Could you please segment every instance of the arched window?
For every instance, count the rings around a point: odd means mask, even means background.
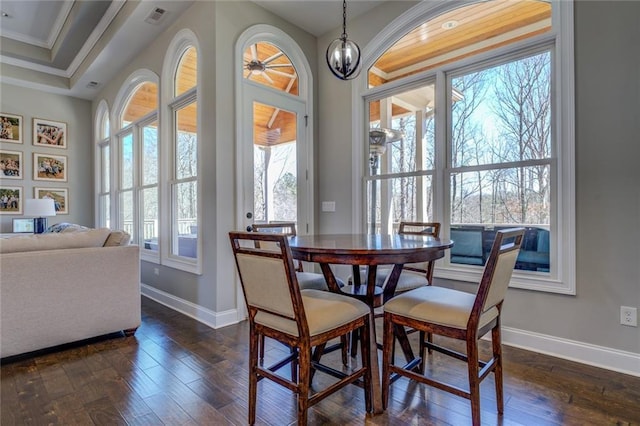
[[[110,125],[109,110],[106,101],[102,100],[98,105],[96,112],[95,125],[96,133],[95,137],[96,145],[96,159],[95,159],[97,203],[96,208],[96,216],[95,221],[98,227],[111,227],[111,199],[111,175]]]
[[[297,223],[297,232],[304,234],[313,228],[313,183],[312,76],[304,54],[295,41],[282,31],[269,25],[257,25],[248,29],[240,36],[236,45],[236,52],[239,59],[236,64],[237,100],[237,180],[242,183],[237,189],[238,210],[241,214],[238,221],[243,227],[255,222],[292,221]]]
[[[195,47],[189,45],[181,56],[176,70],[174,84],[174,96],[178,96],[197,87],[197,51]]]
[[[251,44],[245,48],[243,55],[243,77],[248,80],[294,95],[298,95],[298,76],[295,68],[290,59],[280,48],[273,44],[263,41],[259,41]]]
[[[195,36],[190,30],[182,30],[174,38],[167,52],[163,68],[163,79],[166,90],[165,94],[167,114],[168,119],[164,128],[168,136],[167,141],[168,165],[166,207],[171,214],[167,223],[168,237],[166,255],[163,255],[163,263],[191,272],[201,273],[201,232],[200,219],[201,201],[200,192],[199,131],[200,113],[198,107],[199,77],[198,68],[198,44]]]
[[[145,260],[158,261],[159,220],[159,169],[158,116],[158,77],[154,74],[144,70],[133,74],[119,92],[116,103],[117,110],[118,130],[116,134],[117,146],[117,176],[116,180],[117,192],[116,196],[117,226],[132,234],[132,241],[142,248],[142,256]]]
[[[364,225],[371,232],[392,233],[400,220],[442,221],[444,234],[456,243],[438,270],[441,277],[477,281],[497,229],[522,225],[527,231],[513,281],[517,286],[569,293],[574,292],[575,280],[570,264],[574,266],[572,218],[566,215],[573,211],[573,94],[572,3],[563,1],[527,0],[519,1],[489,0],[450,4],[423,3],[416,6],[379,34],[367,48],[371,57],[358,81],[363,100],[364,129],[382,128],[394,130],[381,139],[375,137],[378,133],[368,130],[365,162],[360,163],[365,179]]]

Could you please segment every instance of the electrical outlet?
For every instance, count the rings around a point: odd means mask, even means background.
[[[620,323],[623,325],[637,327],[637,308],[633,307],[621,306],[620,309]]]
[[[155,275],[159,275],[159,268],[155,267],[153,270],[153,271]]]

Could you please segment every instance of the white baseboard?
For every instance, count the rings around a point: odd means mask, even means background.
[[[238,313],[236,309],[229,310],[221,312],[215,312],[208,309],[145,284],[141,284],[141,294],[172,309],[192,318],[214,329],[238,323]]]
[[[520,348],[606,369],[640,377],[640,354],[623,351],[543,334],[507,327],[502,327],[502,336],[503,344]]]
[[[502,334],[503,344],[585,364],[640,377],[640,354],[618,350],[586,343],[528,331],[509,327],[502,327]],[[239,322],[237,310],[233,309],[218,313],[147,285],[141,284],[142,295],[186,315],[215,329]]]

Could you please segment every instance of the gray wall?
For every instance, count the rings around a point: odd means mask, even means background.
[[[640,142],[640,57],[637,47],[640,43],[640,2],[578,1],[575,5],[576,133],[576,173],[577,295],[568,296],[514,289],[508,291],[503,324],[510,327],[640,354],[640,329],[619,325],[619,310],[621,305],[640,306]],[[318,145],[319,194],[320,200],[336,200],[336,213],[319,213],[319,232],[351,232],[351,187],[344,184],[352,179],[349,165],[352,159],[349,137],[351,133],[351,86],[334,78],[321,68],[319,72],[320,84],[320,137]],[[379,19],[387,15],[389,21],[407,8],[407,3],[393,4],[382,6],[348,24],[349,36],[363,46],[386,24]],[[471,291],[475,291],[475,285],[443,281],[439,283]],[[324,55],[320,47],[326,46],[335,35],[328,35],[319,39],[318,56]]]
[[[2,185],[23,187],[23,208],[25,199],[34,197],[34,187],[45,187],[68,188],[69,195],[68,206],[69,214],[48,218],[49,225],[61,222],[76,223],[92,227],[94,223],[93,206],[92,121],[90,111],[91,103],[86,100],[24,88],[2,83],[0,87],[0,111],[23,116],[23,144],[4,143],[0,144],[2,150],[19,151],[23,154],[23,180],[3,179]],[[58,149],[34,146],[32,140],[32,118],[48,119],[67,123],[67,149]],[[33,181],[33,152],[67,156],[67,182]],[[12,231],[12,218],[26,216],[2,215],[0,219],[0,232],[7,233]]]
[[[143,283],[163,292],[217,313],[234,310],[237,304],[236,295],[235,266],[228,239],[228,231],[236,228],[235,147],[235,60],[235,43],[241,33],[251,26],[257,24],[271,24],[288,33],[302,47],[315,73],[316,41],[314,37],[250,2],[222,2],[196,2],[177,21],[113,79],[99,94],[92,103],[94,112],[100,100],[104,99],[112,109],[116,95],[128,76],[137,69],[146,68],[161,76],[164,57],[169,44],[177,32],[184,28],[192,30],[200,42],[199,60],[203,70],[202,97],[198,102],[203,114],[200,143],[202,149],[200,153],[203,199],[202,222],[203,252],[203,275],[197,275],[143,261],[141,267],[141,279]],[[159,276],[152,273],[155,267],[159,267]]]

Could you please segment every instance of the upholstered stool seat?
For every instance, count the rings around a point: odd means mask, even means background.
[[[416,320],[462,329],[466,329],[471,312],[476,298],[474,294],[437,286],[425,286],[401,294],[388,301],[384,306],[384,312],[401,315]],[[494,306],[480,316],[479,328],[483,327],[498,316],[498,309]]]
[[[308,324],[310,336],[315,336],[350,323],[357,319],[370,313],[369,307],[364,303],[356,299],[325,291],[317,290],[301,290],[302,301]],[[260,310],[256,315],[255,322],[260,324],[294,336],[298,336],[298,327],[295,321],[286,319]]]
[[[397,282],[396,289],[395,288],[396,293],[406,291],[428,285],[429,283],[424,271],[417,271],[406,269],[404,269],[401,274]],[[377,268],[376,281],[376,286],[383,287],[387,276],[391,273],[392,269],[393,268],[385,266]],[[363,268],[360,272],[361,283],[366,283],[367,278],[366,269]]]
[[[323,274],[308,272],[297,272],[296,274],[299,286],[301,290],[316,290],[329,291],[329,289]],[[340,287],[344,287],[344,282],[337,278],[337,282]]]

